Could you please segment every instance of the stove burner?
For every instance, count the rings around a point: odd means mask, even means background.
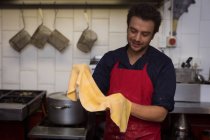
[[[13,121],[23,121],[23,120],[34,112],[41,107],[42,104],[44,104],[43,101],[45,101],[46,93],[46,91],[44,90],[17,90],[4,89],[0,90],[0,120],[6,121],[4,120]]]
[[[70,128],[68,127],[73,128],[82,128],[86,127],[86,122],[80,123],[81,124],[69,125],[61,125],[52,123],[48,118],[47,116],[46,118],[44,118],[42,122],[39,124],[40,126],[53,127],[61,127],[66,128],[64,127]]]
[[[12,92],[12,95],[16,96],[27,97],[34,97],[38,94],[36,92],[24,91],[21,92],[17,91],[13,93]],[[11,94],[10,94],[10,95],[11,95]]]
[[[13,90],[15,91],[7,90],[1,90],[0,93],[0,103],[15,103],[26,104],[30,102],[33,98],[40,94],[40,92],[32,91],[23,91],[25,90],[21,91],[20,90],[18,91],[17,91]]]
[[[1,98],[6,95],[10,93],[10,90],[0,90],[0,98]]]
[[[34,98],[28,97],[3,97],[0,101],[0,103],[17,103],[26,104],[32,100]]]

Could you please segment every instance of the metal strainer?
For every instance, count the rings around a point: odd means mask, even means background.
[[[51,30],[47,27],[44,25],[43,24],[43,14],[41,9],[39,9],[39,13],[42,19],[42,23],[40,24],[34,33],[31,38],[31,43],[37,47],[38,48],[43,48],[45,44],[46,44],[49,37],[51,33]]]
[[[51,45],[59,51],[61,52],[64,51],[65,48],[68,47],[69,41],[70,40],[66,37],[60,32],[56,29],[55,28],[54,30],[50,35],[48,41]],[[56,27],[56,18],[58,10],[55,10],[55,15],[54,24],[54,28]]]
[[[25,22],[23,12],[23,10],[21,10],[22,18],[24,27],[9,40],[9,45],[10,43],[11,47],[13,47],[16,51],[21,52],[21,50],[27,46],[30,42],[31,38],[30,34],[25,30]]]

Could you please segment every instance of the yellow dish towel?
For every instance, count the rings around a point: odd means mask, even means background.
[[[102,111],[108,109],[110,110],[111,119],[112,119],[114,123],[118,126],[121,132],[125,132],[127,128],[127,125],[130,114],[131,108],[131,102],[124,97],[121,93],[116,93],[109,96],[104,96],[100,90],[97,86],[93,78],[92,77],[90,69],[88,65],[84,64],[75,64],[72,69],[70,77],[68,89],[67,96],[70,100],[75,101],[79,98],[82,105],[86,110],[91,112]],[[77,93],[77,87],[78,89],[78,96]]]

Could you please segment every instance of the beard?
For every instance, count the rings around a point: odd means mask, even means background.
[[[128,44],[129,44],[129,50],[134,53],[138,53],[136,54],[141,53],[142,53],[146,51],[149,45],[150,44],[146,44],[145,46],[145,44],[134,41],[130,41]]]

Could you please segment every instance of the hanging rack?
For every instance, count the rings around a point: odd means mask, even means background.
[[[82,8],[86,6],[87,6],[84,2],[86,0],[1,0],[0,3],[0,8],[15,8],[19,7],[30,8],[38,8],[36,7],[43,8],[54,8],[55,4],[54,4],[56,1],[56,6],[60,8],[67,8],[71,7]],[[95,8],[108,8],[106,7],[113,8],[131,7],[129,6],[140,3],[147,3],[155,6],[158,7],[162,6],[164,2],[164,0],[89,0],[88,2],[88,7]],[[23,3],[24,1],[24,5]],[[40,4],[41,3],[43,4]]]

